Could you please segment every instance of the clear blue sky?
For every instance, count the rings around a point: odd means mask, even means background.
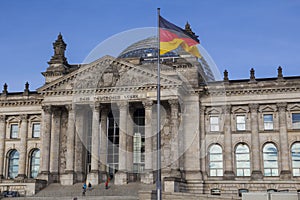
[[[256,71],[256,77],[273,77],[277,75],[277,66],[282,65],[284,75],[289,76],[300,75],[300,0],[255,0],[251,1],[231,0],[90,0],[83,1],[67,0],[1,0],[0,5],[0,89],[1,93],[3,84],[7,82],[9,91],[23,91],[25,82],[29,81],[31,90],[35,90],[44,84],[44,78],[41,74],[48,66],[47,62],[53,54],[52,44],[57,37],[58,33],[62,32],[67,48],[66,55],[69,63],[81,63],[93,48],[106,39],[118,33],[136,28],[155,27],[157,23],[157,7],[161,7],[161,15],[173,23],[183,27],[187,21],[191,24],[193,31],[197,33],[202,45],[211,56],[221,72],[226,68],[229,72],[229,78],[234,79],[248,78],[250,68],[254,67]]]

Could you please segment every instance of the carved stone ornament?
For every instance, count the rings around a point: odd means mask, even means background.
[[[253,112],[258,112],[259,104],[252,103],[250,104],[249,105],[250,110],[253,114]]]
[[[51,114],[52,110],[51,111],[51,106],[45,105],[43,106],[42,107],[43,111],[48,114]]]
[[[151,100],[146,100],[142,102],[145,109],[151,109],[153,104],[153,101]]]
[[[281,102],[283,103],[277,103],[277,105],[279,112],[285,112],[287,108],[287,103],[285,102]]]
[[[231,110],[232,106],[230,105],[223,105],[222,108],[222,112],[225,114],[230,114],[231,112]]]
[[[6,116],[4,115],[0,115],[0,122],[5,122]]]
[[[128,102],[124,101],[120,102],[117,103],[117,104],[120,110],[123,110],[128,108]]]
[[[22,114],[21,116],[20,114],[20,118],[23,122],[23,120],[26,121],[28,117],[28,115],[26,114]]]

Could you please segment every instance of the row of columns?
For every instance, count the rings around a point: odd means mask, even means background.
[[[259,104],[249,104],[250,111],[251,127],[251,141],[252,163],[252,178],[255,180],[262,179],[263,175],[262,171],[261,154],[259,134],[258,116],[258,112]],[[289,165],[288,156],[289,149],[288,146],[287,123],[286,114],[287,103],[277,103],[279,118],[279,134],[281,163],[281,171],[280,176],[285,179],[291,178],[291,173]],[[224,179],[233,179],[234,177],[233,163],[232,152],[232,145],[231,122],[231,105],[227,105],[223,107],[224,121],[224,160],[225,164]],[[204,109],[202,109],[200,118],[202,126],[201,133],[201,140],[205,139],[205,134],[204,123],[205,125],[204,116]],[[203,148],[201,159],[201,169],[204,173],[206,171],[205,160],[205,149]],[[206,146],[205,144],[202,145]]]

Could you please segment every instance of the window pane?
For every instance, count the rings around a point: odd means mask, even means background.
[[[223,176],[223,161],[222,148],[218,145],[212,145],[209,150],[209,160],[210,176]]]
[[[18,134],[19,130],[18,124],[11,124],[11,129],[10,138],[18,138]]]
[[[211,131],[219,131],[219,117],[213,116],[211,116],[210,119],[210,127]]]
[[[273,130],[273,115],[271,114],[265,114],[263,115],[264,119],[264,129],[267,130]]]
[[[265,176],[278,176],[278,154],[277,149],[274,144],[270,143],[269,143],[264,146],[263,150],[264,168]]]
[[[40,137],[40,124],[38,123],[34,123],[36,124],[33,124],[32,132],[32,136],[33,138],[37,138]]]
[[[300,113],[293,113],[292,116],[292,125],[294,129],[299,129],[300,127]]]

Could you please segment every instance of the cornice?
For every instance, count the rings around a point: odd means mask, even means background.
[[[41,105],[42,103],[42,99],[37,99],[39,100],[13,100],[5,101],[1,102],[0,100],[0,107],[7,107],[22,106],[30,106]]]

